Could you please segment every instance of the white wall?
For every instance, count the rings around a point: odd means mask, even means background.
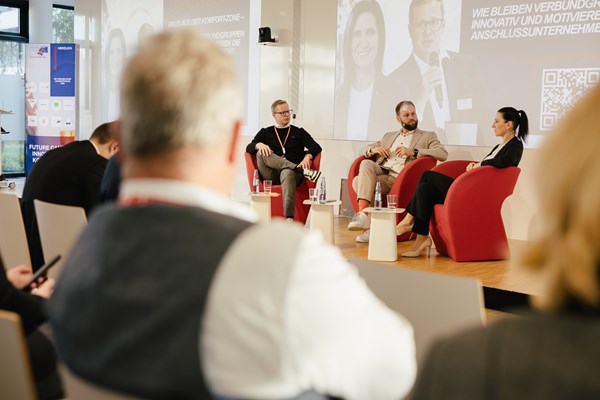
[[[340,193],[340,180],[347,177],[348,168],[367,142],[345,141],[322,139],[324,137],[332,137],[335,71],[337,0],[303,0],[302,5],[302,30],[301,39],[302,55],[300,93],[300,104],[301,108],[296,124],[302,126],[316,138],[323,148],[322,171],[327,180],[328,193]],[[513,195],[507,199],[502,210],[507,234],[512,239],[529,240],[535,230],[534,216],[538,207],[531,189],[531,167],[536,154],[536,150],[525,150],[520,166],[522,171]],[[262,127],[272,123],[269,107],[270,103],[277,98],[288,98],[291,91],[289,76],[292,67],[289,41],[276,47],[264,47],[261,54],[260,110],[261,114],[259,120]],[[291,31],[294,5],[294,0],[262,0],[262,26],[270,26],[275,34],[281,30]],[[464,146],[448,146],[449,159],[465,159],[480,160],[489,152],[491,148]],[[239,180],[234,191],[234,198],[247,202],[248,183],[246,179],[244,161],[241,155]],[[490,126],[496,111],[490,109]],[[243,154],[246,141],[239,153]],[[490,135],[494,135],[490,127]]]
[[[295,124],[304,127],[316,138],[323,148],[322,171],[327,180],[328,193],[340,193],[340,180],[346,177],[350,165],[367,142],[337,141],[323,138],[333,137],[333,118],[335,66],[337,0],[262,0],[260,26],[270,26],[273,35],[280,37],[277,46],[260,46],[260,92],[258,100],[259,126],[266,126],[273,123],[269,105],[277,98],[290,99],[296,89],[298,94],[298,104],[294,106],[298,114]],[[520,166],[522,171],[514,193],[504,204],[503,213],[507,234],[511,239],[529,240],[535,230],[534,216],[538,207],[531,189],[530,170],[536,154],[536,150],[526,150]],[[84,38],[76,38],[83,48],[90,48],[88,68],[93,83],[99,81],[96,74],[96,55],[100,53],[97,33],[100,21],[100,11],[99,2],[92,0],[78,0],[75,6],[76,15],[84,22]],[[238,172],[232,195],[235,200],[248,202],[248,190],[243,153],[252,136],[244,136],[240,142]],[[481,160],[491,149],[480,147],[448,146],[449,159],[466,159]],[[87,118],[90,125],[95,126],[100,123],[99,102],[101,98],[99,85],[92,83],[91,105],[86,114],[82,113],[82,118]],[[300,19],[299,43],[293,47],[293,34],[294,12]],[[298,68],[299,87],[292,87],[293,68]],[[299,64],[293,65],[292,51],[299,51]],[[490,110],[490,125],[494,115],[496,110]],[[81,62],[82,67],[87,63]]]

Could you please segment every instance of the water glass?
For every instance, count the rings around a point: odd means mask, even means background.
[[[310,202],[316,203],[317,201],[317,189],[315,188],[309,188],[309,198]]]
[[[264,180],[263,183],[264,193],[266,194],[270,194],[272,190],[272,180]]]
[[[397,206],[397,195],[394,195],[390,194],[388,195],[387,196],[387,204],[388,208],[393,209],[395,209]]]

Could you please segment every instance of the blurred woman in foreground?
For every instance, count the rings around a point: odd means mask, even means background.
[[[597,377],[600,366],[600,258],[600,185],[600,158],[597,151],[600,146],[600,121],[596,115],[600,106],[600,86],[596,86],[559,125],[540,151],[536,183],[540,201],[539,219],[541,236],[521,257],[520,264],[543,273],[545,286],[541,295],[534,298],[533,303],[540,312],[532,316],[505,319],[487,328],[474,330],[441,342],[433,347],[423,367],[414,391],[414,400],[455,398],[468,399],[600,399],[600,381]],[[574,150],[565,151],[565,139],[576,133],[580,145]]]

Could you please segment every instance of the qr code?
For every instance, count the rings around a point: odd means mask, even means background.
[[[600,81],[600,68],[566,68],[564,69],[543,69],[542,74],[541,109],[540,118],[540,130],[548,130],[553,128],[557,123],[587,91],[590,88]]]

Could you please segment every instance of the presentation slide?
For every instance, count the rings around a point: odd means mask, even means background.
[[[164,2],[164,22],[167,29],[186,27],[195,27],[206,37],[214,41],[233,57],[239,78],[243,84],[243,97],[248,99],[249,59],[249,26],[250,2],[245,0],[169,0]],[[258,34],[258,29],[252,32],[255,41]],[[248,115],[244,115],[244,119],[248,121]]]
[[[258,98],[258,84],[256,79],[259,53],[258,46],[250,46],[250,35],[253,39],[252,44],[257,40],[258,24],[250,7],[256,8],[255,14],[260,15],[260,0],[133,0],[126,2],[115,0],[103,0],[103,27],[102,44],[104,84],[103,115],[107,120],[117,119],[119,111],[119,102],[118,93],[121,73],[126,61],[133,53],[138,44],[148,35],[163,29],[192,28],[197,29],[204,36],[214,41],[233,57],[242,86],[244,99]],[[247,123],[256,125],[256,112],[250,112],[247,107],[242,116]]]
[[[150,35],[163,29],[163,0],[133,0],[125,2],[118,0],[103,0],[102,5],[102,32],[101,36],[102,60],[102,72],[103,76],[102,83],[103,105],[102,112],[103,120],[111,121],[119,118],[119,90],[122,71],[128,59],[134,52],[140,42]]]
[[[600,81],[600,0],[505,1],[497,0],[417,0],[402,2],[391,0],[338,0],[338,15],[334,139],[372,141],[380,139],[386,131],[400,129],[393,110],[400,100],[410,100],[415,103],[419,117],[419,128],[436,131],[444,144],[490,146],[499,143],[490,127],[497,111],[500,107],[509,106],[524,110],[529,117],[530,129],[529,146],[537,147],[545,136],[587,90]]]

